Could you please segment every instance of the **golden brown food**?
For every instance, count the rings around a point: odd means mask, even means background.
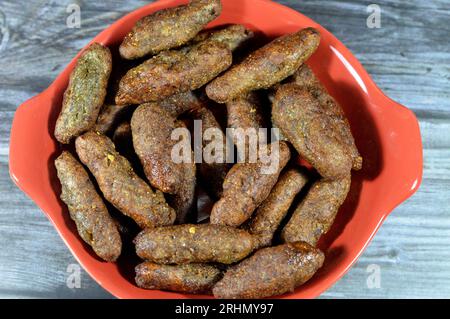
[[[336,131],[341,135],[339,139],[348,146],[349,152],[352,158],[354,170],[360,170],[362,167],[363,159],[360,155],[354,141],[347,118],[339,104],[329,94],[323,85],[321,84],[312,71],[307,65],[302,65],[294,75],[292,81],[301,87],[308,89],[315,98],[316,98],[323,109],[327,110],[326,113],[331,113],[334,119],[336,126],[340,129]]]
[[[260,205],[248,225],[247,230],[258,239],[258,247],[266,247],[271,245],[274,234],[287,213],[296,195],[298,194],[308,181],[308,177],[298,169],[290,168],[280,176],[280,178],[265,201]]]
[[[158,103],[147,103],[138,107],[134,113],[131,121],[131,125],[134,147],[144,169],[144,171],[151,185],[165,193],[174,194],[174,198],[171,203],[177,213],[177,219],[180,223],[185,220],[186,216],[192,208],[195,194],[196,174],[196,169],[192,151],[189,147],[189,152],[187,162],[181,162],[173,158],[174,146],[181,141],[172,139],[172,134],[175,129],[183,129],[188,132],[184,123],[178,120],[169,113],[166,108],[161,107]],[[189,138],[187,135],[182,138]],[[188,142],[190,146],[190,140]]]
[[[121,237],[114,221],[109,214],[107,209],[103,201],[97,192],[87,173],[79,162],[68,152],[64,151],[55,161],[55,165],[57,170],[57,174],[62,186],[61,200],[67,205],[71,217],[76,224],[78,232],[84,241],[91,246],[97,255],[105,261],[115,261],[120,255],[122,246]]]
[[[135,267],[136,275],[135,280],[137,285],[142,288],[156,290],[164,290],[194,294],[210,294],[214,285],[221,278],[222,273],[217,267],[206,264],[165,265],[161,265],[150,262],[145,262]]]
[[[172,131],[177,128],[185,128],[183,123],[170,115],[168,111],[157,103],[147,103],[139,106],[132,116],[131,125],[134,147],[144,169],[146,175],[151,185],[165,193],[173,194],[177,193],[180,184],[184,178],[185,169],[192,169],[193,164],[179,163],[175,163],[171,156],[171,152],[177,141],[171,139]],[[192,150],[189,155],[192,159]]]
[[[104,104],[101,109],[100,113],[98,116],[95,126],[93,130],[102,134],[106,135],[111,132],[118,123],[123,119],[125,114],[130,110],[131,106],[127,105]]]
[[[253,92],[246,95],[238,98],[231,101],[226,104],[227,108],[227,123],[228,127],[237,129],[240,128],[246,129],[247,128],[253,128],[257,129],[266,127],[264,118],[262,113],[262,109],[261,102],[259,98],[256,93]]]
[[[169,97],[157,103],[168,112],[171,116],[175,118],[192,109],[200,108],[204,105],[200,100],[192,91],[183,92]]]
[[[128,160],[117,152],[112,141],[107,136],[92,132],[88,132],[76,139],[76,151],[81,160],[89,169],[96,179],[100,189],[106,199],[125,215],[130,217],[142,228],[168,225],[173,224],[175,217],[175,212],[170,208],[166,202],[163,194],[159,191],[154,192],[142,179],[137,176]]]
[[[240,162],[248,161],[250,158],[250,154],[257,152],[256,143],[250,143],[251,136],[257,136],[260,128],[268,128],[265,122],[262,109],[262,102],[259,96],[254,92],[250,92],[249,94],[235,99],[226,104],[227,110],[227,127],[234,129],[233,138],[233,142],[237,147]],[[250,136],[249,134],[248,129],[254,129],[254,135],[250,132]],[[264,138],[264,139],[268,138],[266,133]]]
[[[120,53],[123,58],[128,59],[134,59],[142,57],[149,54],[156,54],[162,51],[178,47],[186,43],[197,35],[203,28],[207,24],[220,15],[222,8],[220,0],[192,0],[190,4],[161,10],[154,13],[139,20],[128,35],[124,39],[120,47]]]
[[[303,242],[298,242],[272,247],[266,248],[259,250],[253,255],[247,259],[229,269],[224,276],[213,288],[213,293],[216,298],[231,299],[248,299],[261,298],[279,295],[289,292],[293,292],[295,288],[307,282],[317,271],[322,266],[324,259],[323,253],[319,250]]]
[[[316,50],[320,41],[320,35],[314,28],[308,28],[295,33],[278,38],[267,45],[248,56],[244,61],[228,70],[227,72],[210,83],[206,88],[207,95],[213,100],[219,103],[225,103],[230,101],[251,91],[268,88],[292,75]]]
[[[130,70],[121,80],[119,86],[119,90],[115,99],[117,104],[140,104],[149,102],[162,100],[172,95],[188,91],[197,89],[209,82],[231,65],[232,61],[232,54],[225,44],[214,42],[212,43],[200,43],[185,50],[175,51],[175,50],[163,52],[145,62],[137,67]]]
[[[203,147],[203,154],[208,153],[208,158],[203,157],[202,163],[199,164],[199,172],[202,180],[207,187],[206,191],[216,198],[220,198],[222,195],[224,179],[231,166],[226,161],[226,137],[222,130],[213,113],[204,105],[199,108],[191,111],[191,116],[196,120],[200,120],[202,125]],[[221,143],[223,152],[208,152],[210,143],[214,146],[216,142]],[[213,133],[211,133],[211,129],[215,129]],[[209,134],[213,134],[213,136],[207,135]]]
[[[290,150],[286,143],[280,141],[279,146],[279,153],[276,159],[277,163],[273,162],[272,165],[277,165],[269,172],[265,172],[266,165],[261,162],[261,158],[255,163],[239,163],[234,165],[228,173],[223,184],[223,196],[214,206],[212,210],[210,220],[212,224],[226,225],[238,227],[251,217],[255,209],[266,199],[277,180],[281,171],[290,159]],[[268,147],[273,147],[274,143]]]
[[[350,188],[351,181],[351,177],[347,176],[346,178],[339,180],[332,181],[320,180],[313,185],[306,196],[296,209],[289,221],[282,231],[281,235],[284,242],[290,242],[303,241],[315,246],[322,235],[328,232],[333,223],[337,213],[340,207],[346,198]]]
[[[207,224],[185,224],[180,225],[145,229],[135,238],[136,250],[137,255],[143,259],[160,264],[174,264],[197,263],[218,262],[217,263],[230,264],[238,261],[244,258],[252,252],[254,245],[253,237],[247,232],[243,230],[231,227]]]
[[[282,133],[293,145],[302,157],[310,163],[319,173],[323,177],[330,180],[336,179],[340,179],[350,174],[353,164],[353,151],[349,143],[343,140],[343,130],[349,130],[348,124],[344,119],[344,115],[340,109],[336,108],[329,108],[319,102],[308,89],[300,87],[294,83],[282,85],[277,91],[275,99],[273,104],[272,115],[275,125],[282,131]]]
[[[235,51],[245,45],[249,40],[253,38],[254,34],[251,30],[246,29],[243,25],[233,24],[220,29],[211,30],[207,30],[200,33],[192,40],[192,45],[204,41],[213,42],[213,41],[225,44],[231,51]]]
[[[108,82],[112,67],[112,60],[110,50],[98,43],[94,43],[87,49],[82,54],[78,59],[74,68],[70,76],[69,84],[64,94],[61,112],[57,120],[54,134],[57,140],[64,144],[70,143],[72,139],[89,130],[94,127],[99,113],[105,99]]]

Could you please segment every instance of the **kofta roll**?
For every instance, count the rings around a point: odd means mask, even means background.
[[[54,134],[57,140],[64,144],[69,144],[72,139],[93,128],[95,124],[101,108],[104,102],[107,91],[107,87],[112,68],[112,57],[109,49],[98,43],[94,43],[86,49],[78,59],[74,68],[70,76],[69,84],[64,94],[62,105],[62,109],[57,120]]]
[[[186,91],[188,92],[183,92],[169,97],[165,99],[157,102],[158,104],[168,112],[171,116],[175,118],[193,109],[202,108],[203,104],[197,96],[191,91]]]
[[[349,123],[341,107],[327,91],[325,87],[320,82],[310,68],[305,63],[296,72],[292,77],[292,81],[302,88],[308,89],[311,93],[319,102],[322,108],[326,110],[325,112],[331,114],[335,120],[335,125],[340,128],[337,132],[341,135],[340,139],[348,146],[349,152],[352,158],[353,168],[355,170],[360,170],[362,167],[363,160],[355,144],[354,138],[351,132]]]
[[[94,176],[105,198],[125,215],[130,217],[142,228],[169,225],[173,224],[176,216],[174,211],[166,202],[163,193],[158,190],[154,192],[147,183],[137,176],[128,160],[117,152],[113,143],[108,137],[94,132],[88,132],[76,139],[76,151],[82,163],[86,165]]]
[[[206,186],[206,191],[214,197],[219,198],[222,196],[224,179],[231,166],[226,160],[226,153],[227,149],[226,141],[226,137],[222,130],[213,113],[208,109],[204,103],[202,107],[192,110],[190,114],[193,119],[201,121],[202,134],[203,138],[202,144],[204,156],[202,161],[199,165],[199,171],[201,179]],[[221,147],[222,152],[218,151]]]
[[[303,242],[297,242],[273,247],[265,248],[258,250],[255,254],[229,269],[224,276],[213,288],[213,293],[216,298],[231,299],[252,299],[261,298],[284,294],[293,290],[306,282],[321,268],[324,261],[324,254],[319,250]]]
[[[257,129],[266,127],[265,119],[264,118],[262,108],[261,101],[257,94],[253,92],[233,100],[226,104],[227,110],[227,126],[231,128],[253,128]]]
[[[57,170],[57,174],[62,186],[61,200],[67,205],[71,217],[76,224],[78,232],[82,239],[93,248],[94,252],[101,258],[106,261],[115,261],[121,253],[122,245],[120,234],[114,221],[110,215],[103,201],[97,192],[87,173],[81,164],[68,152],[64,151],[55,161],[55,165]]]
[[[136,152],[144,169],[145,174],[152,186],[162,191],[162,192],[171,194],[175,197],[172,203],[177,213],[177,221],[183,222],[193,205],[195,195],[196,173],[196,167],[193,156],[190,139],[188,135],[180,137],[184,140],[180,141],[178,136],[174,138],[172,135],[176,129],[184,130],[185,134],[189,132],[183,122],[179,121],[158,103],[148,103],[142,105],[137,108],[132,117],[131,124],[133,143]],[[188,152],[188,154],[178,154],[175,149],[178,143],[182,143],[188,146],[183,152]],[[180,159],[174,158],[174,156],[180,156]]]
[[[274,123],[281,131],[283,135],[293,145],[300,155],[314,167],[322,177],[331,180],[343,178],[350,174],[353,164],[353,147],[343,138],[346,133],[341,132],[349,130],[348,124],[344,119],[344,115],[340,109],[336,108],[331,108],[323,104],[312,94],[310,90],[301,87],[294,83],[291,83],[280,86],[276,94],[272,109],[272,116]]]
[[[231,227],[225,226],[206,224],[186,224],[171,226],[145,229],[135,238],[136,251],[137,255],[143,259],[160,264],[172,264],[203,263],[214,262],[226,264],[230,264],[241,260],[251,253],[254,247],[254,239],[247,231]]]
[[[295,197],[302,189],[308,181],[308,176],[296,168],[290,168],[283,173],[264,202],[259,206],[246,228],[253,235],[258,239],[258,247],[266,247],[271,245],[274,234],[290,208]]]
[[[270,171],[266,171],[266,164],[261,163],[261,158],[255,163],[238,163],[233,166],[226,176],[223,186],[223,193],[222,197],[214,206],[212,210],[210,220],[212,224],[226,225],[231,226],[238,227],[251,217],[254,211],[268,196],[273,187],[276,183],[281,171],[290,159],[290,150],[286,143],[279,141],[279,151],[277,157],[272,165],[276,165]],[[269,148],[274,146],[272,143]]]
[[[135,281],[138,286],[145,289],[156,290],[163,290],[193,294],[211,294],[213,285],[222,278],[222,273],[217,267],[206,264],[163,265],[157,264],[150,262],[145,262],[140,264],[135,268],[136,274]]]
[[[254,37],[254,33],[242,25],[234,24],[221,28],[222,29],[207,30],[200,33],[192,40],[192,45],[204,41],[213,42],[217,42],[225,44],[231,51],[237,50],[243,47],[248,41]]]
[[[233,134],[233,142],[237,147],[240,162],[248,161],[252,153],[255,154],[257,151],[255,143],[252,144],[251,140],[252,136],[259,137],[259,128],[268,129],[263,115],[262,106],[262,102],[259,96],[254,91],[248,94],[235,99],[226,104],[227,110],[227,127],[234,129]],[[263,138],[267,141],[267,131]]]
[[[164,9],[156,12],[139,20],[128,35],[124,39],[119,49],[122,57],[126,59],[136,59],[151,54],[153,55],[166,50],[178,47],[186,43],[196,36],[206,25],[220,15],[222,8],[220,0],[192,0],[189,4],[171,8]]]
[[[350,175],[342,179],[332,181],[320,180],[313,185],[306,196],[296,209],[289,221],[282,231],[281,236],[284,242],[290,242],[303,241],[315,246],[322,235],[328,232],[334,221],[337,213],[347,196],[350,188],[351,179]]]
[[[231,65],[232,61],[232,53],[225,44],[215,42],[210,43],[202,43],[189,47],[189,49],[176,51],[175,50],[163,52],[140,65],[132,69],[121,79],[118,92],[115,99],[117,104],[140,104],[149,102],[162,100],[172,95],[188,91],[197,89],[209,82]]]
[[[290,76],[313,54],[319,45],[320,37],[318,31],[312,28],[307,28],[296,33],[280,37],[250,55],[240,63],[234,66],[228,71],[211,82],[206,88],[207,95],[213,100],[219,103],[225,103],[230,101],[251,91],[269,88]]]

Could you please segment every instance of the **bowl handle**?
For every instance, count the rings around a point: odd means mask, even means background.
[[[48,126],[50,113],[53,106],[48,104],[52,99],[52,91],[50,88],[40,94],[28,100],[18,107],[15,113],[10,134],[9,157],[9,169],[10,175],[15,184],[31,198],[35,201],[38,206],[45,212],[47,208],[48,200],[54,193],[51,186],[51,178],[49,178],[49,169],[39,166],[40,163],[47,163],[50,159],[43,154],[53,154],[57,147],[56,142],[51,138],[50,129]]]
[[[386,192],[389,204],[394,208],[411,196],[416,192],[421,183],[423,171],[423,152],[421,135],[418,121],[413,111],[402,105],[394,101],[379,91],[381,95],[378,100],[378,104],[384,106],[380,109],[384,110],[386,121],[393,124],[388,124],[386,132],[389,136],[391,143],[389,152],[389,158],[383,159],[390,162],[389,169],[386,173],[388,179],[391,172],[400,177],[397,182],[392,182]]]

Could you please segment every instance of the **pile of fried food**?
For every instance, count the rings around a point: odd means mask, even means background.
[[[220,0],[192,0],[189,4],[156,12],[139,20],[119,47],[120,57],[113,67],[111,49],[97,43],[90,45],[79,58],[71,75],[54,133],[57,141],[68,146],[54,162],[62,188],[61,199],[66,205],[81,237],[102,260],[113,262],[120,256],[123,242],[131,234],[137,255],[145,261],[136,267],[136,283],[139,287],[190,293],[213,293],[216,298],[261,298],[290,292],[310,279],[323,264],[325,256],[316,246],[321,236],[329,230],[339,209],[349,192],[352,169],[361,169],[362,161],[342,109],[328,93],[305,63],[319,46],[320,34],[311,27],[279,38],[255,50],[251,44],[255,34],[241,25],[228,25],[217,29],[201,31],[207,24],[220,15],[222,9]],[[278,127],[281,132],[278,167],[270,174],[264,174],[262,162],[216,163],[175,163],[171,158],[171,150],[176,142],[171,139],[173,129],[189,127],[189,121],[202,119],[203,129],[214,127],[222,129],[216,109],[226,110],[226,127],[243,128]],[[214,202],[208,219],[200,220],[196,217],[200,210],[199,189],[203,189]],[[320,177],[312,181],[311,174],[294,162],[298,155],[314,167]],[[69,152],[72,141],[76,152]],[[138,230],[134,234],[130,220]],[[268,125],[264,114],[270,113]]]

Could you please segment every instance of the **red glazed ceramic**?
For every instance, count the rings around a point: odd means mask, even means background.
[[[324,28],[300,13],[269,0],[223,0],[223,14],[209,26],[233,23],[243,24],[270,37],[274,37],[312,26],[320,31],[322,40],[319,48],[308,63],[335,99],[342,105],[349,120],[358,147],[364,159],[364,166],[362,170],[353,174],[351,191],[332,228],[320,244],[327,257],[323,268],[306,284],[283,298],[312,298],[318,296],[343,276],[361,254],[384,220],[394,208],[413,194],[421,184],[422,168],[422,146],[418,122],[412,111],[386,97],[375,84],[359,62],[343,44]],[[60,188],[53,162],[61,151],[53,135],[54,126],[61,107],[62,97],[75,62],[76,57],[57,78],[48,89],[24,103],[17,109],[12,126],[10,145],[10,174],[15,183],[38,205],[51,221],[75,257],[88,273],[105,289],[119,298],[186,298],[194,296],[175,293],[140,289],[134,285],[133,267],[138,262],[132,254],[121,256],[117,264],[101,262],[80,239],[64,205],[58,198]],[[139,18],[158,10],[188,2],[179,0],[162,0],[139,9],[120,19],[92,40],[108,46],[117,46]]]

